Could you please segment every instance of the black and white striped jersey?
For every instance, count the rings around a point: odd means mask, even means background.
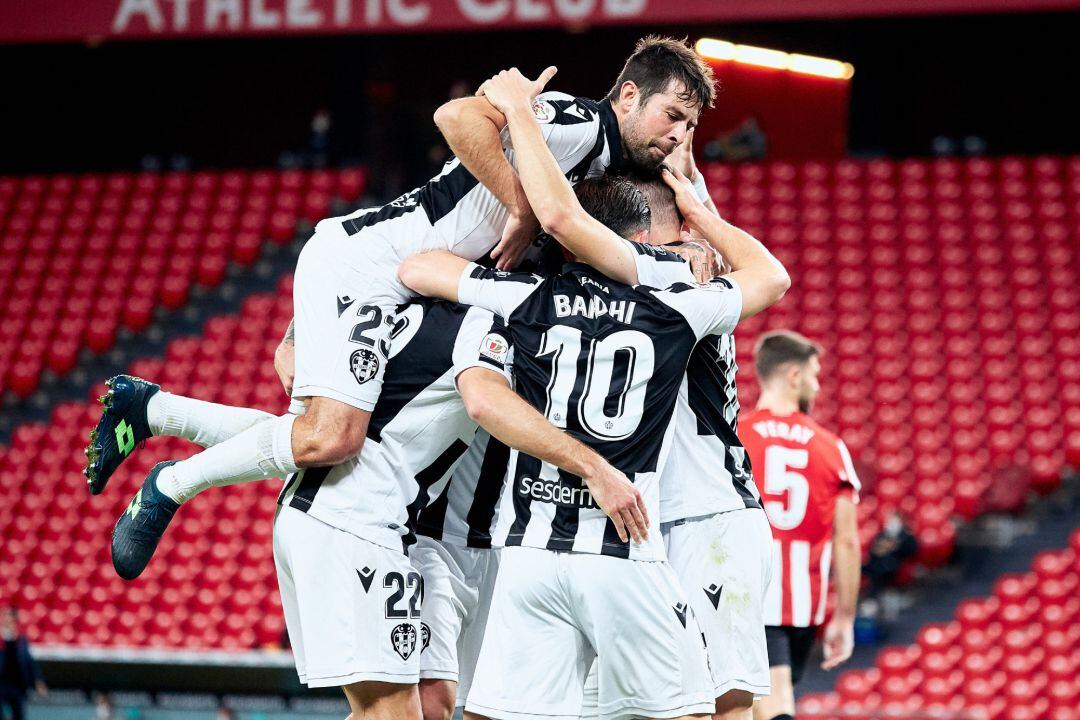
[[[509,448],[480,428],[446,484],[436,494],[434,487],[429,494],[431,499],[428,505],[420,510],[416,524],[416,534],[433,538],[447,544],[483,549],[492,547],[492,533],[497,517],[498,503],[506,474],[510,452]]]
[[[691,355],[686,374],[680,387],[674,425],[675,435],[671,454],[661,480],[660,522],[665,523],[699,516],[745,508],[761,508],[760,497],[752,476],[749,458],[737,434],[739,406],[736,384],[737,367],[734,335],[730,333],[709,336],[702,340]],[[688,265],[672,253],[649,245],[633,244],[637,252],[639,283],[662,287],[681,282],[694,282]]]
[[[473,442],[477,426],[468,416],[455,384],[458,374],[472,367],[482,367],[509,376],[510,344],[502,320],[483,308],[420,299],[401,308],[396,317],[383,391],[370,419],[367,437],[359,456],[334,467],[303,469],[288,479],[279,501],[340,529],[394,550],[410,545],[418,514],[443,495],[454,469]],[[490,523],[477,533],[489,533]],[[462,478],[458,484],[466,487],[470,483]]]
[[[387,240],[398,252],[400,257],[425,250],[444,248],[462,257],[475,260],[491,249],[498,241],[509,217],[508,210],[454,157],[434,179],[382,207],[365,209],[350,215],[321,221],[340,225],[350,237],[368,228],[376,229],[374,234]],[[577,98],[557,91],[540,94],[533,104],[534,116],[541,126],[548,146],[565,175],[571,183],[602,174],[609,168],[617,171],[622,168],[623,156],[618,123],[609,102]],[[505,153],[510,162],[514,164],[514,155],[508,128],[503,128],[502,139]]]
[[[514,375],[517,391],[554,424],[603,455],[639,487],[651,517],[659,517],[660,490],[658,481],[670,447],[672,413],[689,356],[701,337],[731,331],[741,314],[741,291],[727,280],[706,286],[683,284],[664,289],[621,285],[583,264],[571,263],[559,275],[545,279],[531,274],[492,271],[471,263],[459,283],[459,300],[503,315],[514,347]],[[660,533],[652,532],[645,543],[622,542],[580,478],[527,455],[511,451],[508,481],[503,491],[495,541],[500,544],[592,553],[642,560],[661,560],[665,555]]]

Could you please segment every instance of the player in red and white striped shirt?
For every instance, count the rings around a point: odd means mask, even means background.
[[[762,391],[757,408],[740,419],[739,435],[751,459],[753,474],[774,532],[773,578],[766,594],[765,616],[772,694],[755,703],[756,720],[791,720],[795,711],[793,685],[799,681],[819,627],[825,622],[830,565],[835,560],[837,606],[824,631],[824,669],[832,669],[850,657],[853,647],[853,629],[861,560],[856,521],[859,481],[844,443],[809,417],[810,406],[819,389],[820,347],[795,332],[781,331],[764,335],[755,350],[755,365]]]

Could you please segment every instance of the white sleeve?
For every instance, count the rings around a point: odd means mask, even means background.
[[[842,482],[850,485],[852,489],[853,500],[857,503],[859,498],[859,493],[861,489],[861,483],[856,472],[848,449],[843,441],[838,439],[838,449],[843,465],[844,470],[840,478]]]
[[[453,374],[455,378],[468,368],[479,367],[500,373],[510,382],[511,378],[512,354],[509,335],[501,318],[480,307],[471,307],[467,312],[455,339],[453,351]]]
[[[533,104],[533,115],[540,126],[546,143],[563,173],[567,173],[581,162],[598,144],[602,145],[604,131],[599,114],[585,102],[561,92],[547,92],[537,96]],[[502,138],[505,149],[512,151],[508,128],[504,128]],[[516,168],[515,160],[511,151],[509,158]]]
[[[663,248],[645,243],[638,243],[627,240],[635,255],[638,278],[638,284],[658,288],[664,288],[679,283],[695,284],[696,280],[687,262],[677,254]]]
[[[653,291],[656,297],[682,314],[699,339],[706,336],[732,333],[739,320],[742,310],[742,297],[741,290],[735,281],[728,277],[722,277],[703,284],[678,284],[663,290]]]
[[[500,271],[483,267],[470,262],[460,277],[458,288],[458,301],[463,304],[480,306],[505,319],[539,287],[543,280],[540,276],[529,273]]]

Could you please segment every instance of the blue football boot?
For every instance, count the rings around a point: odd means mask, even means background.
[[[100,495],[111,476],[136,447],[152,435],[147,422],[147,405],[150,398],[160,390],[159,386],[136,377],[125,375],[118,375],[106,381],[108,392],[99,399],[104,408],[100,421],[90,435],[90,444],[86,447],[87,466],[84,470],[91,495]]]
[[[117,522],[112,535],[111,554],[114,568],[121,579],[132,580],[139,576],[150,561],[163,534],[180,505],[157,490],[156,478],[164,468],[173,465],[177,461],[167,461],[155,465],[149,473],[141,488]]]

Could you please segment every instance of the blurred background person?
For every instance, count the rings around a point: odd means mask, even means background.
[[[0,655],[0,712],[6,717],[6,709],[10,709],[12,720],[23,720],[25,700],[29,689],[33,688],[39,697],[44,697],[47,690],[39,669],[30,652],[28,638],[20,631],[16,607],[11,606],[0,609],[0,639],[3,645]]]

